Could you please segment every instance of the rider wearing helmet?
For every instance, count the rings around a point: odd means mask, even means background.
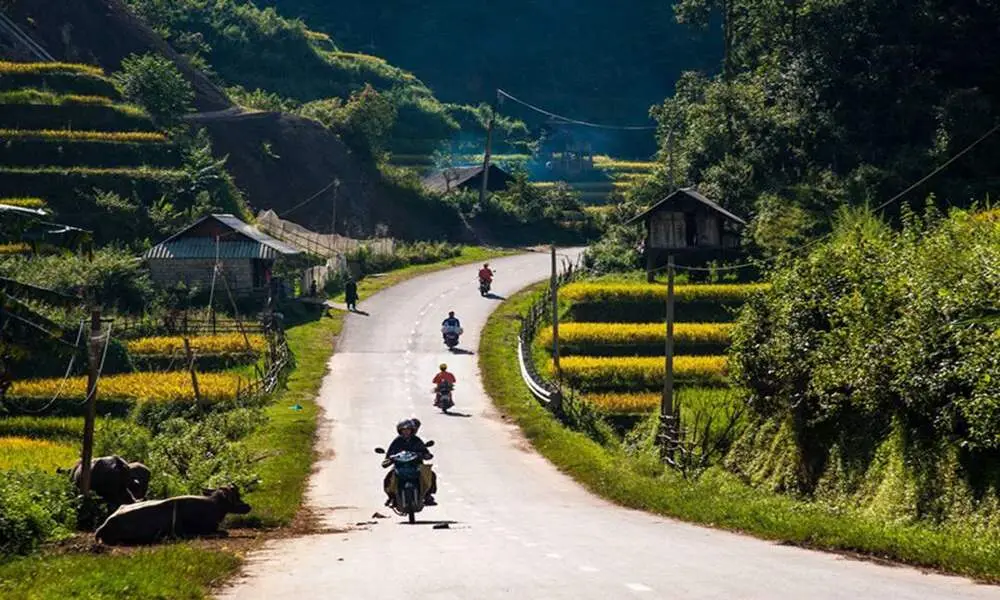
[[[442,383],[448,383],[454,385],[457,381],[455,376],[447,370],[448,368],[447,364],[443,363],[439,365],[439,372],[434,377],[432,381],[436,386]]]
[[[396,427],[398,435],[389,446],[385,455],[389,457],[404,451],[410,451],[420,455],[422,460],[429,460],[434,457],[428,450],[423,440],[415,434],[420,422],[415,419],[405,419],[398,422]],[[436,491],[436,477],[430,466],[421,462],[420,466],[421,486],[426,492],[424,504],[430,506],[436,505],[433,495]],[[388,497],[386,505],[390,505],[394,501],[394,497],[392,481],[394,473],[391,469],[384,478],[384,489]]]
[[[456,318],[454,311],[449,311],[448,316],[442,323],[442,334],[446,340],[449,330],[461,333],[461,327],[459,319]]]

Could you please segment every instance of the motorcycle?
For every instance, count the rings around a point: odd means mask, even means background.
[[[490,293],[491,285],[491,281],[487,279],[480,278],[479,283],[479,289],[481,296],[485,297]]]
[[[454,384],[444,381],[436,385],[434,406],[440,408],[443,412],[447,413],[449,409],[454,406],[452,392],[454,388]]]
[[[391,507],[399,516],[406,516],[410,524],[415,523],[415,514],[423,510],[426,490],[422,489],[420,478],[420,465],[424,457],[410,451],[402,451],[383,460],[382,464],[384,468],[392,466],[396,484],[396,494]],[[385,454],[385,450],[377,446],[374,453]],[[428,448],[434,445],[434,441],[429,441],[425,444]]]
[[[449,326],[443,326],[441,331],[442,331],[444,338],[444,342],[449,349],[453,349],[458,345],[460,336],[463,332],[463,329],[459,327]]]

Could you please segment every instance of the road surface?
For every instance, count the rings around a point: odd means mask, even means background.
[[[499,301],[478,296],[475,264],[417,278],[380,293],[358,305],[370,314],[350,316],[318,398],[326,413],[320,425],[322,455],[311,481],[308,502],[320,517],[327,533],[270,542],[250,559],[243,577],[219,593],[224,599],[310,599],[314,598],[447,600],[470,599],[766,598],[881,599],[1000,598],[1000,588],[976,585],[964,579],[923,573],[914,569],[883,566],[695,526],[615,506],[593,496],[534,452],[513,426],[500,419],[478,381],[477,355],[480,329]],[[381,458],[372,449],[390,443],[398,419],[416,414],[422,421],[421,437],[436,440],[434,465],[440,479],[439,505],[417,515],[425,521],[412,526],[383,507]],[[550,257],[537,254],[496,260],[496,293],[505,296],[547,276]],[[468,416],[444,416],[432,408],[431,379],[442,361],[458,376],[455,410]],[[456,310],[466,331],[460,347],[467,353],[450,355],[440,340],[439,325],[449,309]],[[432,522],[449,522],[450,529],[433,529]],[[392,518],[371,519],[376,510]]]

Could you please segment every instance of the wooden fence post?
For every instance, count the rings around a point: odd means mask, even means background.
[[[101,355],[100,349],[101,319],[101,312],[98,308],[91,313],[91,330],[88,342],[88,380],[86,402],[87,400],[83,435],[81,463],[81,474],[80,489],[84,497],[88,496],[91,488],[91,465],[93,454],[94,430],[96,415],[97,390]]]
[[[199,386],[195,368],[195,360],[194,355],[191,349],[188,337],[184,335],[183,342],[186,356],[196,402],[200,407],[201,403],[201,398]]]

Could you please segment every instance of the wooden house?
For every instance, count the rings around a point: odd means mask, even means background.
[[[220,291],[226,284],[236,298],[266,297],[271,281],[272,270],[276,261],[282,257],[300,254],[299,250],[260,231],[230,214],[212,214],[199,220],[150,249],[143,257],[147,264],[154,284],[163,287],[169,287],[182,283],[189,287],[207,291],[211,288],[216,264],[222,269],[216,278],[216,286]]]
[[[654,270],[665,263],[668,255],[683,256],[688,263],[703,262],[739,255],[741,251],[741,233],[747,222],[691,188],[683,188],[672,193],[632,219],[629,223],[643,222],[646,230],[645,249],[647,272],[651,275]]]

